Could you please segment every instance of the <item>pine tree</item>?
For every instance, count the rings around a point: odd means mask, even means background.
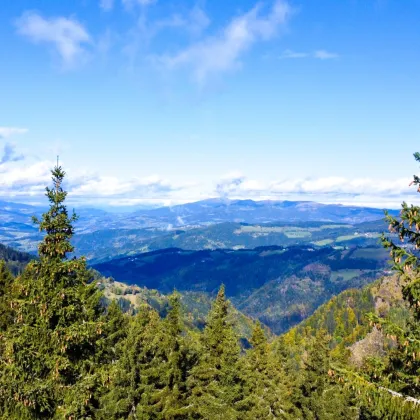
[[[353,403],[352,397],[352,393],[335,380],[333,371],[330,363],[331,359],[330,354],[329,344],[331,337],[327,335],[326,331],[321,329],[317,333],[308,351],[301,376],[299,389],[294,396],[295,405],[299,408],[302,413],[302,418],[306,420],[336,420],[340,419],[344,420],[357,418],[356,408]]]
[[[236,406],[241,399],[241,380],[239,376],[238,363],[240,351],[237,337],[228,319],[229,301],[226,300],[224,286],[222,286],[208,316],[208,320],[201,337],[201,343],[202,347],[199,362],[191,371],[188,381],[190,392],[188,403],[191,418],[215,420],[219,419],[228,420],[239,418]]]
[[[130,323],[126,339],[121,344],[121,352],[119,360],[113,367],[110,374],[109,392],[104,395],[101,401],[101,408],[97,418],[106,419],[140,419],[144,420],[153,418],[153,407],[152,395],[155,388],[154,380],[159,377],[156,366],[149,366],[156,357],[156,345],[161,337],[161,321],[157,312],[147,307],[143,307],[134,317]]]
[[[292,409],[290,401],[290,396],[291,388],[287,389],[285,385],[286,381],[285,374],[279,361],[275,359],[271,351],[264,331],[259,322],[257,322],[253,330],[252,336],[250,341],[252,348],[248,350],[241,367],[241,373],[244,383],[244,397],[240,404],[242,413],[241,418],[252,420],[295,418],[290,415]]]
[[[164,363],[161,361],[163,389],[157,391],[157,399],[160,400],[161,412],[161,417],[168,420],[185,418],[186,378],[190,367],[190,363],[184,339],[182,335],[183,327],[181,309],[180,296],[176,293],[169,297],[171,308],[164,323],[162,342],[162,346],[165,351]]]
[[[181,310],[179,297],[176,293],[169,297],[171,308],[165,320],[161,322],[152,339],[146,337],[145,343],[148,357],[141,360],[144,389],[145,391],[136,409],[137,415],[145,419],[159,419],[172,420],[185,418],[186,379],[188,366],[188,359],[183,338],[181,334],[183,329],[181,317]]]
[[[317,334],[312,346],[309,351],[306,360],[300,383],[300,392],[297,396],[296,406],[302,411],[303,418],[308,419],[324,420],[328,418],[325,405],[325,401],[323,395],[325,390],[329,366],[329,358],[328,339],[324,330],[320,330]]]
[[[384,247],[388,248],[394,264],[393,269],[399,273],[404,298],[410,307],[412,316],[406,328],[402,328],[389,322],[385,322],[376,317],[375,321],[384,328],[385,332],[393,339],[397,348],[390,354],[388,367],[382,372],[382,377],[387,376],[387,384],[405,395],[420,398],[420,263],[418,250],[420,246],[420,206],[409,206],[403,201],[399,219],[386,213],[386,217],[392,237],[388,239],[384,234],[382,240]],[[420,180],[419,176],[414,176],[412,184],[417,185],[420,193]],[[420,153],[414,153],[415,161],[420,162]],[[407,247],[403,247],[401,243],[406,243]],[[395,241],[400,239],[400,245]]]
[[[10,305],[10,301],[12,289],[14,278],[7,267],[5,261],[0,261],[0,334],[5,331],[8,327],[13,322],[12,313]]]
[[[370,319],[378,328],[382,328],[387,337],[393,341],[394,345],[388,356],[383,362],[370,365],[370,381],[389,389],[401,393],[401,398],[389,398],[386,391],[377,392],[377,398],[382,408],[380,415],[384,413],[400,413],[401,418],[410,418],[410,410],[418,416],[419,411],[418,405],[406,401],[406,397],[420,400],[420,262],[418,249],[420,248],[420,207],[403,202],[399,217],[394,217],[386,212],[386,219],[389,224],[390,238],[383,234],[382,239],[383,246],[390,250],[390,256],[393,262],[393,268],[399,275],[399,282],[402,287],[403,297],[410,309],[411,317],[404,328],[374,314],[370,314]],[[412,183],[418,187],[417,191],[420,192],[420,178],[415,174]],[[420,153],[414,153],[415,161],[420,162]],[[378,412],[378,403],[371,411]],[[366,412],[370,411],[370,407],[363,407]]]
[[[93,282],[84,258],[67,258],[68,254],[74,252],[70,240],[74,233],[75,214],[69,216],[64,202],[67,194],[61,185],[66,174],[59,165],[52,170],[53,188],[46,188],[46,195],[50,203],[49,211],[44,214],[41,220],[33,219],[45,235],[39,246],[39,260],[30,262],[22,274],[16,280],[13,290],[12,305],[14,313],[14,322],[5,333],[5,352],[1,355],[0,380],[0,400],[4,402],[3,411],[7,418],[89,418],[93,415],[95,403],[93,396],[97,382],[95,371],[95,355],[98,339],[101,335],[102,325],[98,320],[102,312],[100,301],[101,295]]]
[[[119,358],[121,344],[127,335],[129,323],[129,316],[124,314],[116,300],[112,300],[106,308],[106,312],[101,319],[103,324],[103,332],[102,337],[98,343],[97,359],[99,364],[111,364],[116,362]]]

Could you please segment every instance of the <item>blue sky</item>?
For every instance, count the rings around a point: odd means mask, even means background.
[[[408,186],[411,175],[418,170],[411,154],[420,149],[420,0],[380,0],[256,1],[189,0],[4,0],[0,13],[0,147],[5,148],[0,164],[0,197],[13,201],[42,202],[42,190],[49,178],[48,171],[58,153],[67,171],[70,199],[80,204],[103,205],[168,204],[218,196],[260,199],[299,199],[398,207],[401,200],[416,201],[416,195]]]

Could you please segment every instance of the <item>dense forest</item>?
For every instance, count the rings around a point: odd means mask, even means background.
[[[27,253],[20,252],[2,244],[0,244],[0,260],[4,261],[7,267],[13,275],[17,275],[21,273],[28,262],[35,258],[34,256]]]
[[[270,343],[259,322],[254,324],[249,349],[244,349],[228,315],[230,304],[221,285],[201,332],[185,324],[179,295],[175,292],[170,299],[170,306],[164,318],[148,305],[141,306],[135,315],[124,314],[116,302],[104,305],[104,296],[84,258],[67,257],[75,251],[70,241],[74,233],[75,214],[69,215],[65,203],[66,193],[61,186],[65,174],[60,166],[52,170],[53,187],[46,189],[51,208],[36,222],[45,235],[39,246],[39,259],[31,260],[21,273],[11,274],[4,262],[0,266],[0,417],[6,419],[224,419],[420,419],[420,289],[419,262],[415,249],[400,247],[384,236],[383,243],[390,251],[401,287],[401,312],[399,316],[389,316],[392,311],[376,310],[371,288],[357,293],[350,291],[320,309],[303,325]],[[373,327],[389,339],[390,344],[379,357],[368,357],[360,367],[350,363],[345,346],[366,335]],[[413,245],[420,246],[420,208],[403,204],[400,218],[388,217],[390,231]],[[351,298],[354,306],[342,307]],[[420,179],[415,176],[414,182],[420,185]]]

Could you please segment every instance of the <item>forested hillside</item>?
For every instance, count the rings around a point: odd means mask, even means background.
[[[12,274],[16,275],[21,273],[26,265],[34,258],[32,255],[15,250],[0,243],[0,260],[5,261],[6,265]]]
[[[103,292],[105,305],[109,305],[112,301],[116,301],[123,312],[134,315],[146,307],[155,310],[161,318],[165,318],[171,307],[171,294],[164,294],[154,289],[150,289],[133,285],[129,285],[116,281],[112,278],[106,278],[97,273],[96,277],[99,290]],[[181,292],[177,291],[176,294],[179,300],[182,319],[188,329],[197,329],[202,330],[206,323],[206,318],[214,298],[211,294],[202,292],[186,291]],[[234,329],[244,346],[248,346],[248,340],[251,338],[254,321],[239,311],[231,304],[228,313],[229,320],[232,324]],[[272,337],[271,331],[264,325],[265,332]]]
[[[214,296],[221,284],[225,285],[227,295],[238,309],[248,316],[259,319],[277,333],[282,332],[309,316],[317,307],[335,294],[352,287],[360,287],[378,278],[388,269],[387,254],[382,248],[373,247],[345,249],[303,247],[263,247],[252,250],[206,250],[194,252],[177,249],[167,249],[108,261],[94,266],[98,271],[119,281],[158,290],[163,293],[170,293],[175,289],[181,292],[188,291],[208,293]]]

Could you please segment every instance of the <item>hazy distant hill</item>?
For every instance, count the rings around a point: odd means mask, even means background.
[[[383,210],[371,208],[331,204],[327,205],[308,201],[262,201],[218,199],[209,199],[197,202],[136,212],[132,216],[150,226],[164,223],[175,226],[227,222],[262,223],[281,221],[297,222],[302,221],[322,221],[346,223],[358,223],[380,219],[383,215]]]
[[[289,223],[283,222],[263,224],[249,224],[228,222],[197,228],[179,228],[168,231],[163,231],[156,228],[123,230],[107,229],[76,236],[73,241],[79,255],[85,255],[92,263],[96,263],[118,257],[167,248],[178,248],[188,250],[215,249],[252,249],[256,247],[277,245],[286,246],[308,244],[318,246],[336,246],[340,247],[377,245],[381,234],[387,227],[382,220],[353,225],[324,222],[303,222]]]
[[[327,241],[323,244],[332,244],[326,230],[319,235],[313,229],[321,226],[303,225],[305,232],[279,230],[280,224],[286,222],[298,227],[303,223],[317,221],[323,224],[355,224],[383,219],[383,211],[379,209],[333,205],[327,205],[311,202],[232,200],[212,199],[177,206],[137,211],[123,214],[110,213],[103,210],[88,208],[77,209],[79,219],[76,224],[75,244],[79,247],[79,251],[92,259],[101,259],[116,255],[175,246],[187,249],[209,248],[250,247],[269,245],[287,245],[309,241]],[[0,241],[19,250],[35,253],[41,236],[31,220],[32,215],[40,215],[44,209],[38,207],[0,201]],[[210,228],[204,231],[187,232],[192,228],[203,228],[223,223],[228,225]],[[272,224],[271,231],[262,231],[257,225]],[[249,224],[255,227],[244,228],[241,224]],[[348,237],[343,230],[340,236]],[[161,237],[157,241],[149,239]],[[360,243],[373,243],[364,240]],[[371,231],[378,232],[376,227]]]
[[[308,316],[321,304],[337,293],[351,287],[360,287],[372,281],[384,273],[387,268],[387,254],[382,248],[376,247],[358,248],[339,250],[328,247],[317,249],[305,246],[284,248],[280,247],[264,247],[251,250],[214,250],[188,251],[177,249],[166,249],[112,260],[93,266],[105,276],[112,276],[116,280],[158,290],[163,293],[170,293],[172,290],[202,292],[214,294],[223,282],[225,285],[227,294],[237,308],[247,315],[259,318],[276,333],[282,332]]]

